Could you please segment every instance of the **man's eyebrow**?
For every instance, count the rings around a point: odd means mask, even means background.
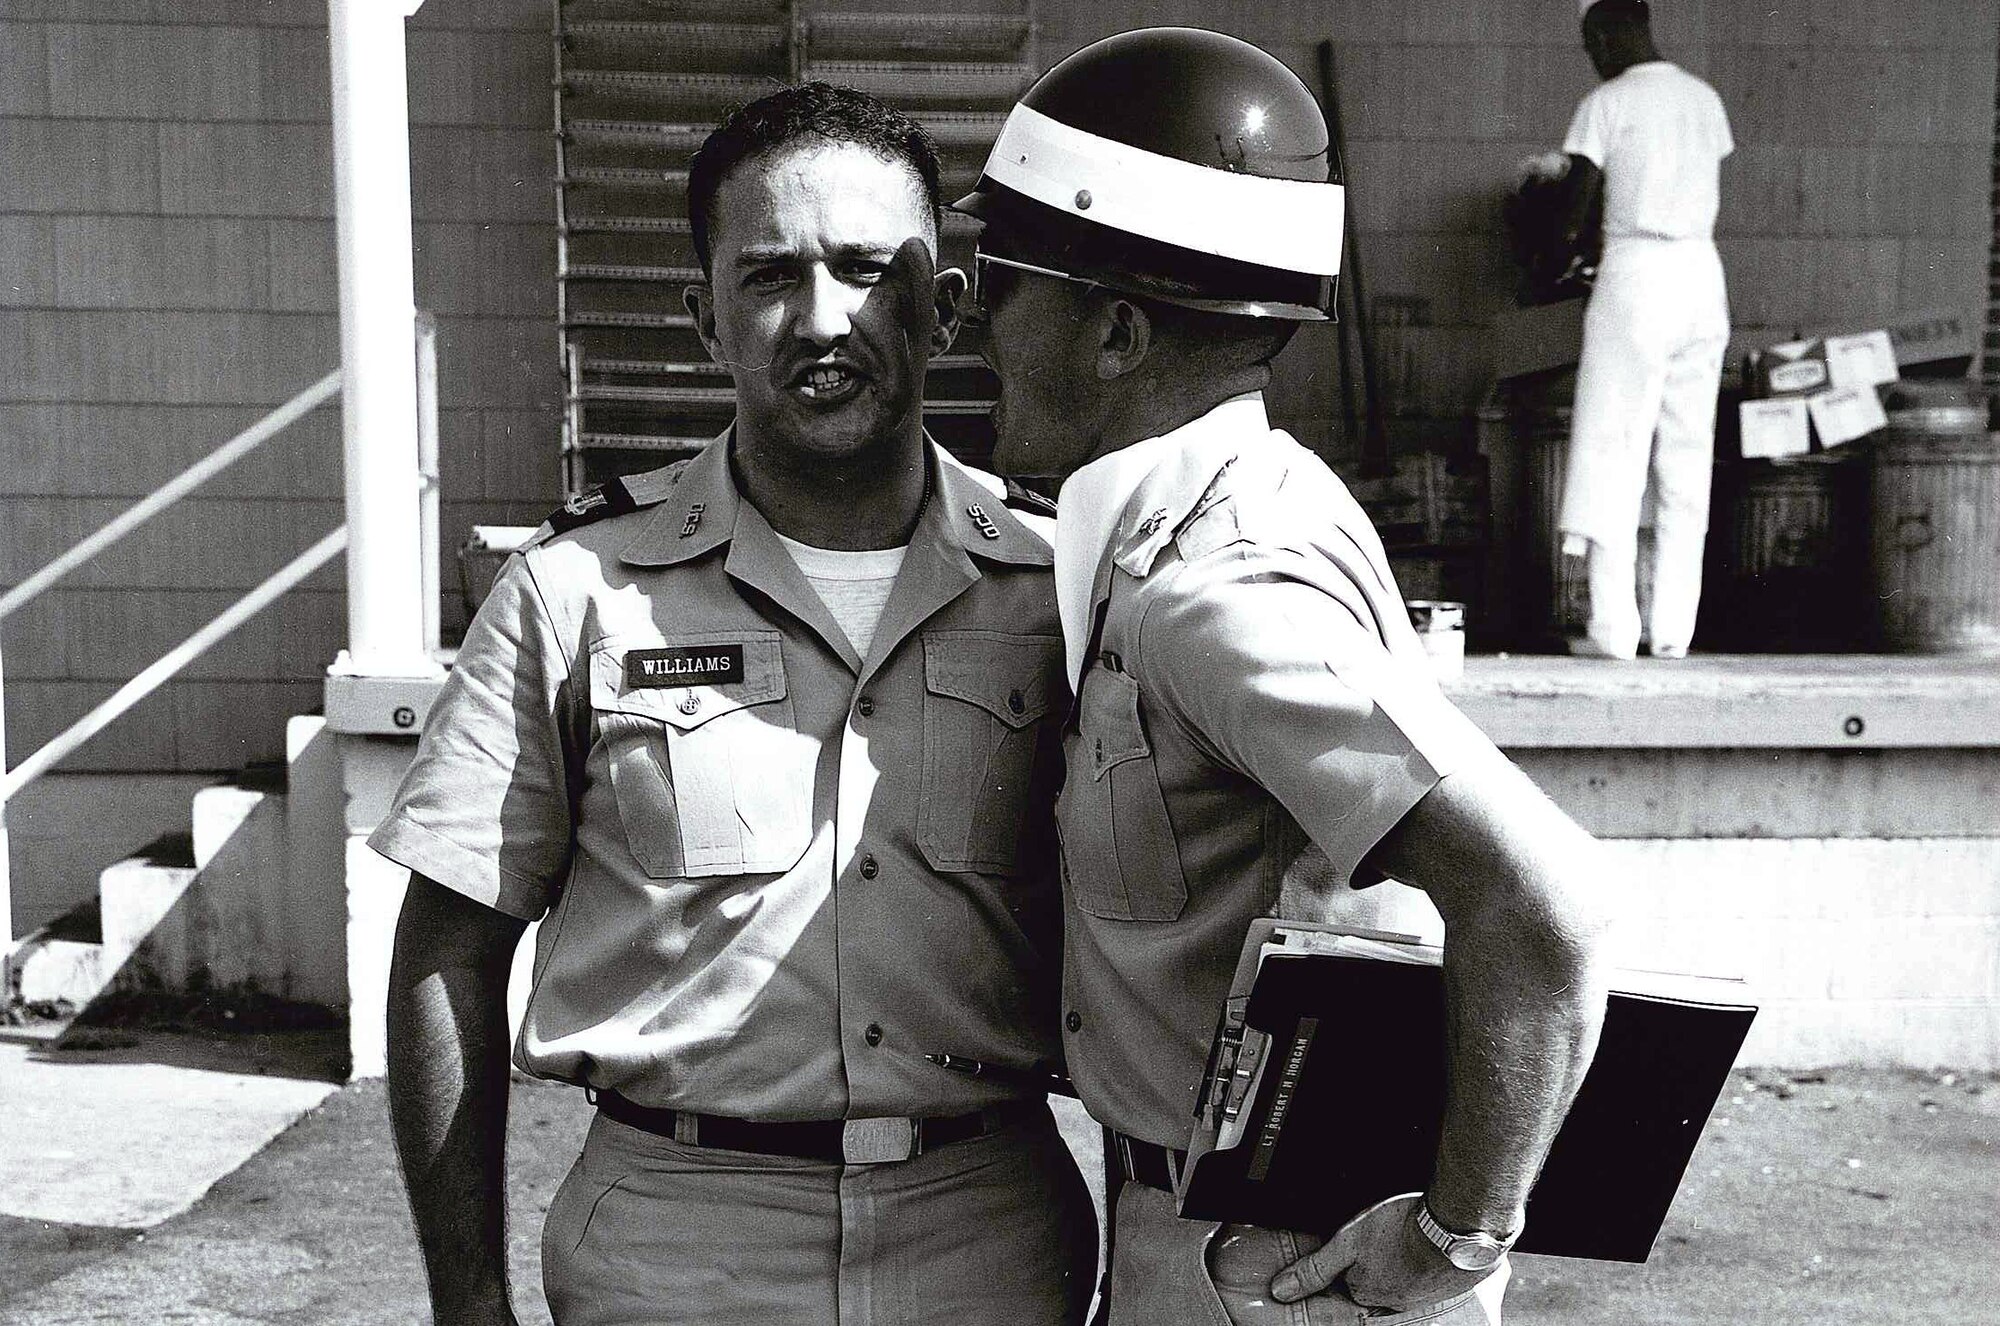
[[[734,267],[743,268],[802,261],[802,255],[795,249],[782,246],[748,246],[738,251],[733,261]],[[887,244],[858,243],[836,246],[827,256],[830,261],[865,259],[886,262],[892,260],[899,251],[899,247]]]

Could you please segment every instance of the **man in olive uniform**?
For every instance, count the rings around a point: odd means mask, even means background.
[[[1231,37],[1186,29],[1145,29],[1089,45],[1042,76],[1008,118],[975,192],[956,206],[985,220],[972,291],[1001,384],[996,469],[1060,479],[1056,572],[1069,676],[1079,695],[1065,741],[1068,775],[1058,807],[1066,893],[1065,1046],[1082,1100],[1106,1127],[1117,1179],[1108,1299],[1112,1323],[1352,1321],[1382,1308],[1449,1323],[1495,1322],[1530,1183],[1591,1057],[1604,1005],[1591,842],[1441,697],[1367,518],[1325,465],[1267,422],[1261,391],[1297,324],[1326,318],[1340,255],[1342,192],[1330,179],[1327,129],[1311,93],[1276,59]],[[1432,1183],[1360,1215],[1328,1239],[1178,1220],[1172,1186],[1191,1128],[1207,1050],[1249,921],[1265,914],[1340,920],[1352,891],[1390,876],[1425,890],[1444,920],[1450,1090]],[[1323,855],[1313,885],[1292,875],[1308,841]]]
[[[439,1323],[510,1321],[502,1203],[509,956],[529,920],[542,920],[516,1062],[529,1074],[584,1086],[599,1107],[581,1155],[549,1209],[542,1238],[547,1298],[561,1323],[869,1323],[1078,1321],[1089,1298],[1096,1238],[1086,1189],[1049,1116],[1043,1088],[1057,1053],[1058,900],[1050,819],[1058,722],[1067,705],[1048,545],[1006,509],[996,481],[963,468],[925,437],[920,408],[925,361],[951,342],[964,275],[936,269],[938,161],[915,124],[857,93],[811,83],[753,103],[710,137],[691,168],[690,209],[705,281],[687,295],[703,341],[736,381],[735,424],[691,461],[616,482],[557,518],[507,564],[472,627],[375,848],[413,871],[394,950],[389,1036],[391,1111]]]

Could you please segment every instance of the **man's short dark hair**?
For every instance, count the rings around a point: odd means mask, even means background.
[[[1646,28],[1650,22],[1650,6],[1646,0],[1598,0],[1585,15],[1587,21],[1594,22],[1605,28]]]
[[[806,139],[855,144],[908,168],[921,191],[934,228],[942,207],[939,159],[935,145],[922,127],[909,117],[859,91],[817,80],[782,88],[735,111],[707,137],[691,161],[688,185],[688,209],[695,251],[704,273],[710,271],[710,233],[715,223],[715,201],[723,181],[739,164]]]

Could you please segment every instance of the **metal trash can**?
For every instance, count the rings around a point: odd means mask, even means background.
[[[1878,628],[1882,646],[1890,651],[1949,654],[2000,654],[2000,436],[1989,432],[1985,405],[1969,403],[1924,403],[1891,412],[1889,433],[1874,454],[1871,541]]]
[[[1572,415],[1569,405],[1556,405],[1525,413],[1518,421],[1525,454],[1524,497],[1528,507],[1529,618],[1531,642],[1560,648],[1563,637],[1581,633],[1588,624],[1588,586],[1575,559],[1565,559],[1561,553],[1563,537],[1559,522],[1565,481]]]
[[[1705,595],[1704,627],[1719,646],[1745,651],[1848,651],[1864,649],[1873,629],[1868,596],[1869,465],[1858,449],[1775,460],[1750,460],[1718,471],[1712,541],[1727,540],[1715,552],[1713,577]]]

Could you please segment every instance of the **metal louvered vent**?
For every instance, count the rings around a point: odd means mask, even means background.
[[[970,187],[1010,105],[1035,75],[1033,0],[987,0],[994,13],[827,13],[787,0],[556,0],[558,307],[565,402],[563,439],[565,485],[572,493],[620,473],[651,468],[704,446],[730,418],[734,400],[729,375],[709,359],[682,304],[682,289],[699,278],[686,211],[687,166],[695,149],[729,110],[797,78],[816,77],[860,88],[913,115],[930,131],[944,157],[947,198]],[[957,352],[932,361],[927,384],[926,424],[954,452],[978,461],[990,454],[991,375],[975,356]],[[968,266],[975,223],[948,213],[942,236],[944,265]]]

